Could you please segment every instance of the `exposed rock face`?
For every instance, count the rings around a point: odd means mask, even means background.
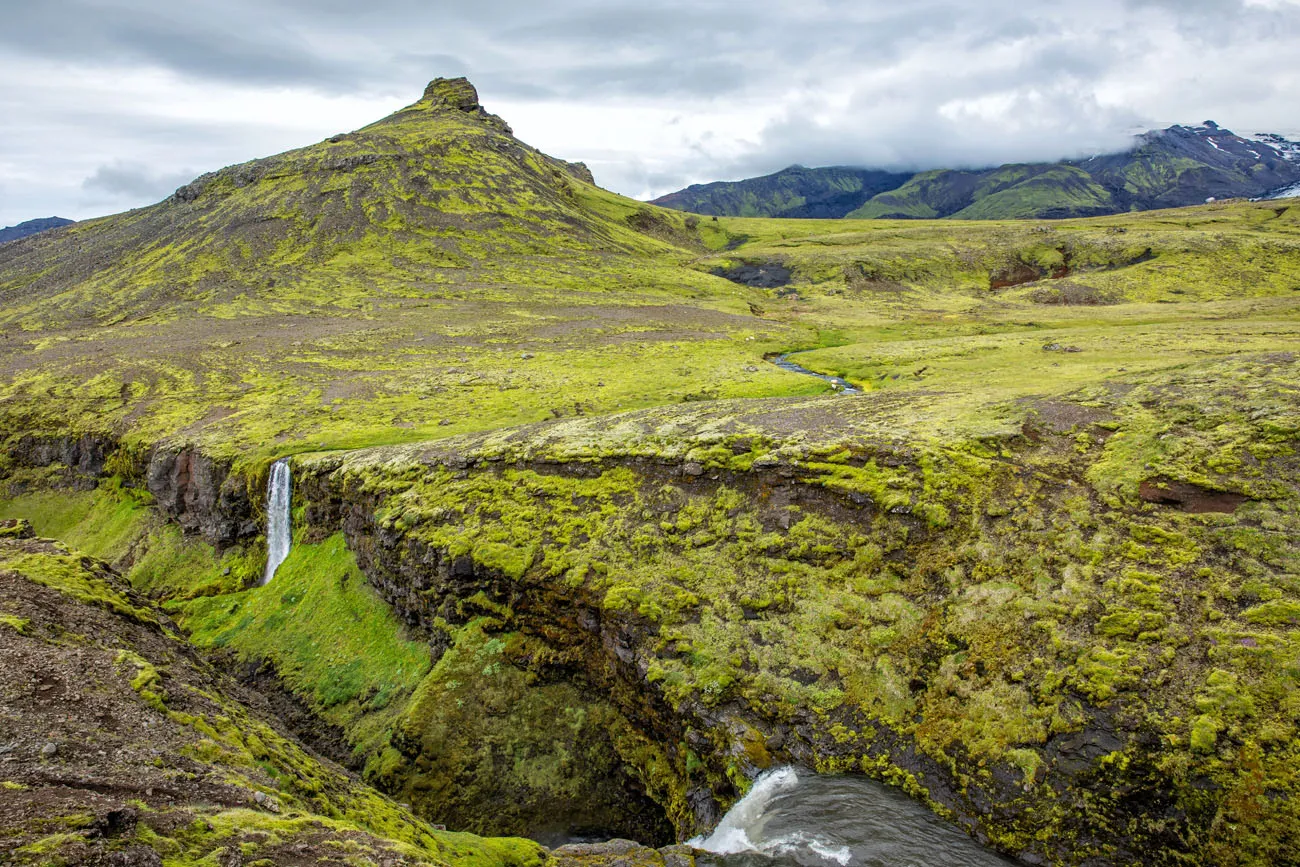
[[[510,625],[550,646],[544,675],[588,682],[610,697],[649,741],[690,751],[703,766],[692,773],[641,780],[665,808],[680,840],[711,829],[741,792],[734,786],[734,772],[750,780],[775,763],[862,768],[864,762],[884,762],[926,780],[932,798],[962,816],[1014,812],[994,805],[1013,803],[1020,781],[1009,773],[986,782],[951,783],[949,772],[887,726],[851,708],[841,708],[828,715],[809,709],[790,710],[738,701],[713,706],[693,699],[674,708],[648,675],[660,637],[655,625],[633,611],[611,611],[587,591],[533,577],[513,578],[475,561],[472,557],[429,545],[412,535],[381,523],[382,498],[350,486],[344,477],[302,471],[299,484],[308,523],[326,533],[341,527],[368,580],[411,628],[429,635],[435,649],[447,646],[441,624],[463,623],[476,609],[474,603],[511,612]],[[657,466],[631,462],[622,465],[642,475],[647,489],[684,477],[705,490],[725,485],[752,492],[789,490],[788,470],[707,477],[689,465]],[[770,498],[774,508],[782,508],[793,495],[803,508],[846,520],[875,508],[869,501],[857,505],[812,488]],[[463,472],[495,473],[502,469],[454,455],[447,462]],[[629,865],[658,863],[656,850],[641,849],[617,854]],[[872,732],[868,746],[838,740],[832,732],[848,728]],[[592,474],[591,465],[542,464],[535,468],[556,473]],[[981,834],[972,819],[961,820],[977,834]]]
[[[1139,487],[1139,496],[1145,501],[1179,508],[1183,511],[1191,513],[1232,513],[1248,499],[1244,496],[1230,492],[1212,490],[1195,484],[1160,478],[1144,480]]]
[[[256,535],[263,531],[248,490],[249,480],[231,474],[230,462],[213,459],[194,446],[158,446],[143,459],[121,458],[124,465],[139,463],[131,472],[138,474],[144,486],[155,498],[157,506],[187,532],[197,534],[219,550]],[[24,436],[10,447],[9,453],[17,465],[31,468],[63,466],[68,486],[84,489],[92,488],[106,472],[109,458],[119,452],[119,444],[110,437],[86,435],[76,437]]]
[[[78,486],[92,486],[104,470],[106,458],[114,448],[114,444],[106,438],[87,435],[76,437],[23,436],[9,451],[19,466],[42,467],[59,464],[67,468],[71,481]]]
[[[434,107],[440,107],[467,112],[478,111],[480,107],[477,90],[467,78],[461,77],[452,79],[440,78],[434,80],[427,86],[424,96]]]
[[[582,181],[589,184],[595,185],[595,179],[589,167],[583,162],[567,162],[565,165],[570,174]]]
[[[729,269],[715,268],[711,273],[739,284],[758,288],[771,289],[780,288],[790,284],[793,274],[792,270],[779,262],[741,264]]]
[[[433,80],[426,89],[421,104],[433,110],[455,111],[477,116],[479,120],[507,134],[512,134],[511,127],[500,117],[488,112],[480,105],[477,90],[468,79],[461,77],[452,79],[441,78]]]
[[[175,450],[163,449],[154,452],[148,465],[146,485],[160,507],[188,532],[197,533],[219,550],[261,531],[255,519],[245,480],[231,476],[229,464],[212,459],[191,446]]]

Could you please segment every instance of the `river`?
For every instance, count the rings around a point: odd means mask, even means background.
[[[712,834],[690,841],[690,845],[713,853],[697,860],[701,867],[864,867],[1006,867],[1017,863],[994,854],[902,792],[861,776],[821,776],[785,766],[758,777],[748,795],[732,808]]]
[[[821,374],[807,369],[790,360],[791,355],[796,353],[786,353],[767,358],[769,362],[782,369],[791,372],[818,378],[831,384],[841,394],[858,394],[862,392],[847,381],[839,377]]]

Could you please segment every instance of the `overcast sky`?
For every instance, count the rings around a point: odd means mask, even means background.
[[[1120,150],[1134,129],[1213,119],[1239,133],[1300,131],[1300,0],[980,0],[732,0],[550,0],[474,0],[0,0],[0,226],[40,216],[89,217],[152,203],[202,171],[284,150],[363,125],[417,99],[431,77],[469,75],[488,109],[505,117],[520,138],[558,157],[588,162],[602,186],[643,199],[695,182],[765,174],[795,162],[903,168],[982,165]]]

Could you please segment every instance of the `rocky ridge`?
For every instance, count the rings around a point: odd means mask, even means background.
[[[696,186],[653,200],[658,205],[710,215],[729,216],[837,217],[884,219],[1047,219],[1094,216],[1198,204],[1210,199],[1265,197],[1300,181],[1300,145],[1274,133],[1243,137],[1208,121],[1198,126],[1177,125],[1138,136],[1128,152],[1041,164],[1013,164],[981,170],[927,170],[914,175],[888,176],[863,169],[794,167],[768,177]],[[864,184],[847,189],[842,177],[853,172],[895,184],[886,190]],[[798,178],[798,191],[787,192],[788,178]],[[826,205],[807,210],[825,197]]]
[[[20,223],[15,226],[0,228],[0,244],[16,240],[53,229],[71,225],[74,221],[57,217],[30,220]]]

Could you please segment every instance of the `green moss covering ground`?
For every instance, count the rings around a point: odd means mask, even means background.
[[[0,846],[14,864],[117,863],[207,864],[228,862],[231,850],[268,864],[290,863],[285,857],[314,860],[332,853],[364,864],[402,857],[407,863],[515,867],[542,864],[543,851],[531,841],[481,838],[436,830],[311,754],[230,691],[238,688],[218,676],[178,639],[157,630],[163,616],[128,600],[129,590],[102,563],[39,540],[0,540],[0,601],[27,616],[5,618],[23,627],[0,635],[7,667],[0,679],[8,716],[15,723],[0,806]],[[31,679],[75,693],[54,704],[20,699],[12,688]],[[60,748],[51,754],[35,748],[52,735]]]

